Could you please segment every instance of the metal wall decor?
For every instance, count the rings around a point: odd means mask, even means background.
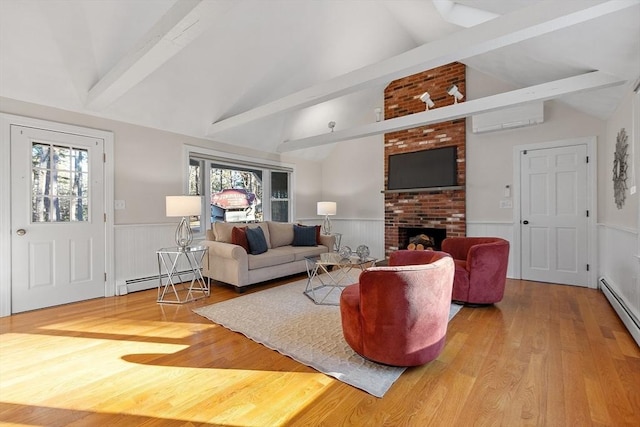
[[[627,176],[627,169],[628,145],[627,141],[628,137],[624,128],[622,128],[619,132],[616,139],[616,144],[614,156],[613,169],[614,196],[616,205],[618,209],[622,209],[626,196],[625,192],[627,188],[626,182]]]

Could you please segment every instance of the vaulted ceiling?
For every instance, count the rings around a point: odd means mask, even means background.
[[[382,90],[391,80],[455,60],[518,88],[527,88],[600,70],[605,79],[565,91],[537,92],[539,99],[555,98],[597,118],[607,119],[640,76],[640,0],[582,0],[578,1],[536,0],[90,0],[0,0],[0,96],[21,100],[271,152],[284,151],[285,141],[305,140],[312,146],[386,131],[383,124],[375,124],[374,108],[382,106]],[[477,103],[474,110],[493,109],[509,104],[504,98]],[[336,139],[323,141],[329,121],[336,121]],[[322,156],[322,148],[291,151],[293,155]],[[423,113],[415,118],[418,124],[430,120]],[[451,111],[466,116],[470,110]]]

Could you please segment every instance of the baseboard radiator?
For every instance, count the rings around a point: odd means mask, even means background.
[[[619,296],[615,289],[611,287],[605,278],[601,277],[599,280],[599,286],[603,293],[622,321],[625,325],[636,342],[640,347],[640,321],[628,306],[623,298]]]
[[[116,295],[125,295],[129,293],[151,289],[158,288],[160,279],[162,279],[162,284],[166,284],[168,276],[165,272],[161,277],[157,275],[124,280],[118,280],[116,284]],[[193,271],[181,271],[174,274],[174,284],[178,279],[177,275],[179,275],[182,281],[191,281],[194,277]]]

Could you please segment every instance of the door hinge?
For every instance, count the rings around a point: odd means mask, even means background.
[[[104,280],[106,283],[107,279],[107,274],[108,273],[104,272]]]
[[[587,210],[586,213],[586,217],[589,217],[589,210]]]
[[[586,156],[586,163],[589,163],[589,156]]]
[[[104,222],[107,222],[107,215],[108,214],[104,213]]]
[[[106,153],[103,153],[103,163],[106,163]]]
[[[588,263],[586,266],[586,271],[589,271],[590,269],[590,267]]]
[[[523,153],[525,156],[527,154],[527,150],[524,150]]]

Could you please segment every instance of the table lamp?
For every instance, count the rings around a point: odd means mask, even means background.
[[[193,235],[188,217],[201,214],[201,210],[202,196],[166,196],[166,217],[182,217],[181,221],[176,230],[175,235],[175,239],[177,246],[183,249],[189,246],[193,240]]]
[[[325,216],[322,227],[323,234],[327,235],[331,235],[331,223],[328,216],[336,215],[337,206],[336,202],[323,201],[321,202],[317,202],[317,214]]]

